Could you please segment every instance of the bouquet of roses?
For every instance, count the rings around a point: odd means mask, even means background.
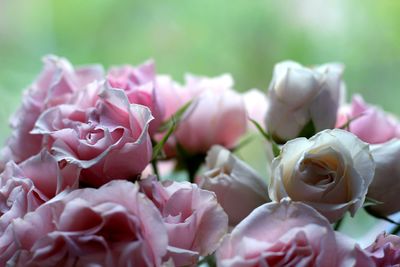
[[[42,72],[24,92],[21,106],[11,119],[12,132],[0,155],[0,266],[314,266],[392,266],[400,264],[400,239],[396,234],[381,233],[371,245],[363,247],[351,238],[337,231],[346,213],[354,214],[363,207],[373,216],[396,223],[388,216],[400,210],[397,195],[400,191],[400,124],[394,116],[364,101],[361,96],[355,95],[350,105],[345,103],[345,87],[342,79],[343,65],[328,63],[311,69],[289,61],[276,64],[267,95],[255,89],[242,94],[235,91],[232,77],[228,74],[212,78],[186,74],[184,85],[177,83],[170,76],[156,74],[154,63],[149,61],[137,67],[127,65],[114,67],[105,72],[101,66],[93,65],[74,68],[65,58],[46,56]],[[264,164],[271,175],[264,178],[234,153],[245,145],[249,131],[263,140],[269,160]]]

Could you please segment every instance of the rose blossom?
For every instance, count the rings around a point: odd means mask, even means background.
[[[138,185],[125,181],[113,181],[97,189],[80,189],[67,193],[63,193],[27,215],[22,219],[18,219],[6,230],[10,230],[6,234],[0,237],[0,264],[15,262],[17,266],[160,266],[162,257],[166,252],[168,237],[159,212],[153,204],[142,194],[138,192]]]
[[[343,66],[339,64],[325,64],[312,69],[304,67],[296,62],[289,61],[285,61],[275,65],[273,77],[268,90],[269,105],[265,120],[267,129],[277,141],[282,142],[298,137],[306,126],[311,122],[317,132],[325,129],[334,128],[336,120],[336,115],[341,97],[340,94],[344,89],[344,85],[342,80]]]
[[[334,267],[341,266],[345,267],[352,266],[361,260],[355,257],[355,247],[352,241],[333,231],[328,221],[312,208],[300,202],[291,202],[287,198],[278,203],[270,203],[260,206],[234,228],[232,232],[226,236],[222,244],[217,251],[216,255],[218,267],[277,266],[315,266]]]
[[[351,132],[356,135],[362,140],[371,144],[378,144],[386,142],[393,138],[400,138],[400,125],[397,119],[392,115],[383,111],[380,108],[367,104],[364,100],[361,95],[356,94],[353,97],[351,105],[345,105],[340,108],[338,114],[338,119],[335,127],[340,127],[346,124],[350,120],[351,120],[347,129]]]
[[[367,196],[382,203],[382,204],[369,206],[368,208],[381,215],[388,215],[400,211],[400,203],[398,200],[398,196],[400,189],[400,165],[398,164],[400,156],[400,139],[395,139],[383,144],[375,145],[371,145],[371,152],[376,165],[375,174],[368,190]]]
[[[192,107],[188,110],[187,114],[178,126],[174,136],[179,145],[190,154],[199,154],[206,153],[212,145],[217,144],[230,148],[234,146],[240,137],[245,133],[247,125],[246,109],[244,103],[243,97],[232,89],[233,81],[230,75],[225,75],[214,78],[191,76],[186,76],[186,89],[193,100]]]
[[[4,172],[0,174],[0,233],[3,232],[13,219],[22,217],[27,213],[34,210],[39,206],[66,188],[77,188],[78,169],[74,165],[66,166],[60,166],[53,156],[43,150],[40,154],[36,155],[17,165],[11,161],[7,163]]]
[[[218,245],[220,240],[227,231],[228,221],[228,217],[218,203],[214,193],[200,189],[194,184],[186,182],[181,182],[165,181],[161,183],[156,181],[154,177],[150,177],[140,181],[141,190],[150,198],[160,211],[167,229],[169,239],[168,248],[168,252],[164,259],[166,262],[171,257],[176,266],[185,266],[195,264],[200,256],[205,256],[215,251]]]
[[[103,77],[103,70],[101,66],[97,65],[93,65],[74,69],[70,62],[65,59],[54,56],[47,56],[43,59],[44,63],[44,67],[41,73],[34,83],[23,93],[22,104],[18,111],[12,116],[11,121],[12,134],[7,143],[0,153],[0,172],[4,167],[6,162],[12,160],[18,163],[40,152],[42,145],[42,137],[37,135],[30,134],[37,119],[43,111],[50,107],[65,103],[69,100],[73,93],[79,90],[92,81]]]
[[[209,151],[206,158],[206,163],[207,169],[199,178],[199,185],[201,188],[215,192],[219,203],[222,207],[229,217],[229,223],[232,227],[237,224],[242,220],[255,208],[265,203],[270,201],[268,194],[268,187],[266,183],[252,168],[232,154],[230,151],[220,146],[214,145]]]
[[[48,109],[40,116],[32,133],[44,135],[49,138],[48,143],[49,148],[59,161],[64,161],[69,164],[75,164],[82,168],[80,179],[82,183],[94,186],[99,186],[113,179],[135,179],[150,161],[152,154],[152,145],[147,129],[152,117],[149,109],[141,105],[130,104],[124,92],[120,89],[109,88],[102,82],[94,82],[76,96],[73,103],[66,105],[62,105]]]
[[[374,243],[369,246],[370,247],[365,248],[364,252],[374,261],[376,267],[396,266],[400,266],[400,237],[395,235],[388,235],[385,233],[381,233],[377,238]]]
[[[327,217],[330,222],[334,222],[340,219],[347,210],[353,215],[363,204],[368,187],[374,177],[375,165],[369,150],[369,145],[361,141],[353,134],[343,130],[335,129],[322,131],[309,139],[299,138],[289,141],[284,145],[279,156],[273,160],[269,193],[271,199],[275,201],[288,197],[295,201],[301,201],[313,207]]]
[[[265,124],[264,120],[268,107],[268,100],[265,94],[260,91],[257,89],[251,89],[243,94],[243,96],[247,112],[247,114],[249,118],[254,120],[258,123],[265,128]],[[255,126],[251,123],[250,123],[251,126],[254,130]]]
[[[109,70],[107,77],[108,81],[112,87],[117,88],[124,89],[130,102],[130,103],[139,104],[149,107],[155,119],[150,124],[149,130],[151,134],[155,133],[163,120],[164,116],[164,105],[163,107],[164,100],[159,97],[159,90],[156,82],[155,67],[154,61],[150,60],[137,67],[126,65],[119,67],[114,67]]]

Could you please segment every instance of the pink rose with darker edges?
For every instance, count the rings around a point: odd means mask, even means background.
[[[136,179],[149,162],[152,155],[152,146],[148,131],[149,123],[153,118],[149,109],[143,105],[130,104],[124,91],[120,89],[107,88],[103,82],[94,82],[76,95],[71,103],[51,108],[44,112],[39,118],[32,133],[46,136],[48,142],[47,146],[58,161],[63,161],[69,164],[74,164],[82,168],[80,179],[81,183],[93,186],[100,186],[114,179]]]
[[[111,68],[108,73],[107,80],[112,87],[123,89],[126,93],[130,103],[139,104],[146,106],[150,109],[154,119],[150,124],[149,130],[150,134],[154,134],[164,119],[164,102],[160,95],[159,87],[156,81],[155,66],[154,61],[150,60],[136,67],[127,65]]]
[[[6,263],[18,266],[104,266],[108,267],[121,266],[160,266],[162,257],[166,252],[168,240],[167,233],[159,212],[150,200],[140,193],[137,185],[126,181],[113,181],[97,189],[80,189],[59,195],[43,205],[33,212],[29,213],[22,219],[17,219],[0,238],[0,265],[4,267]]]
[[[153,202],[159,210],[163,218],[163,221],[167,229],[169,239],[168,244],[168,251],[164,258],[164,261],[173,260],[175,266],[191,266],[197,262],[199,256],[205,256],[214,252],[223,236],[227,232],[228,224],[228,218],[226,214],[218,203],[215,194],[209,191],[198,188],[197,185],[186,182],[178,182],[168,181],[160,182],[156,181],[154,177],[150,177],[139,182],[141,189]]]
[[[40,152],[42,145],[42,136],[34,135],[30,134],[40,114],[49,108],[55,106],[68,102],[72,95],[94,80],[103,78],[104,71],[100,65],[94,65],[76,68],[76,70],[66,59],[53,56],[47,56],[43,59],[44,63],[44,67],[41,73],[34,83],[27,88],[23,95],[21,107],[18,110],[12,117],[10,122],[12,130],[11,136],[7,141],[6,145],[0,152],[0,170],[3,169],[6,163],[11,160],[18,163]]]

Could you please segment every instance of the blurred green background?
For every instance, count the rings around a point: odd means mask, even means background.
[[[156,60],[158,72],[170,74],[179,81],[185,72],[209,75],[216,75],[230,71],[235,78],[237,90],[244,91],[254,87],[265,91],[269,83],[273,66],[278,61],[292,59],[308,65],[336,61],[346,64],[345,79],[349,93],[361,92],[368,101],[383,107],[387,110],[400,115],[400,92],[399,88],[400,78],[400,18],[399,14],[400,1],[380,0],[331,1],[309,0],[284,1],[246,0],[225,1],[219,0],[122,1],[102,0],[75,0],[61,1],[39,0],[0,0],[0,126],[0,140],[2,144],[9,133],[7,125],[8,117],[19,105],[22,90],[33,80],[42,67],[41,57],[50,53],[66,57],[75,65],[99,62],[105,66],[125,63],[138,64],[151,57]],[[261,172],[265,172],[265,158],[258,156],[263,153],[251,153],[249,159]],[[252,148],[261,147],[253,144]]]

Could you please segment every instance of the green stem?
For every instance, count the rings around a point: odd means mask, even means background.
[[[334,225],[334,229],[335,231],[339,231],[341,226],[342,226],[344,219],[342,218],[338,220]]]

